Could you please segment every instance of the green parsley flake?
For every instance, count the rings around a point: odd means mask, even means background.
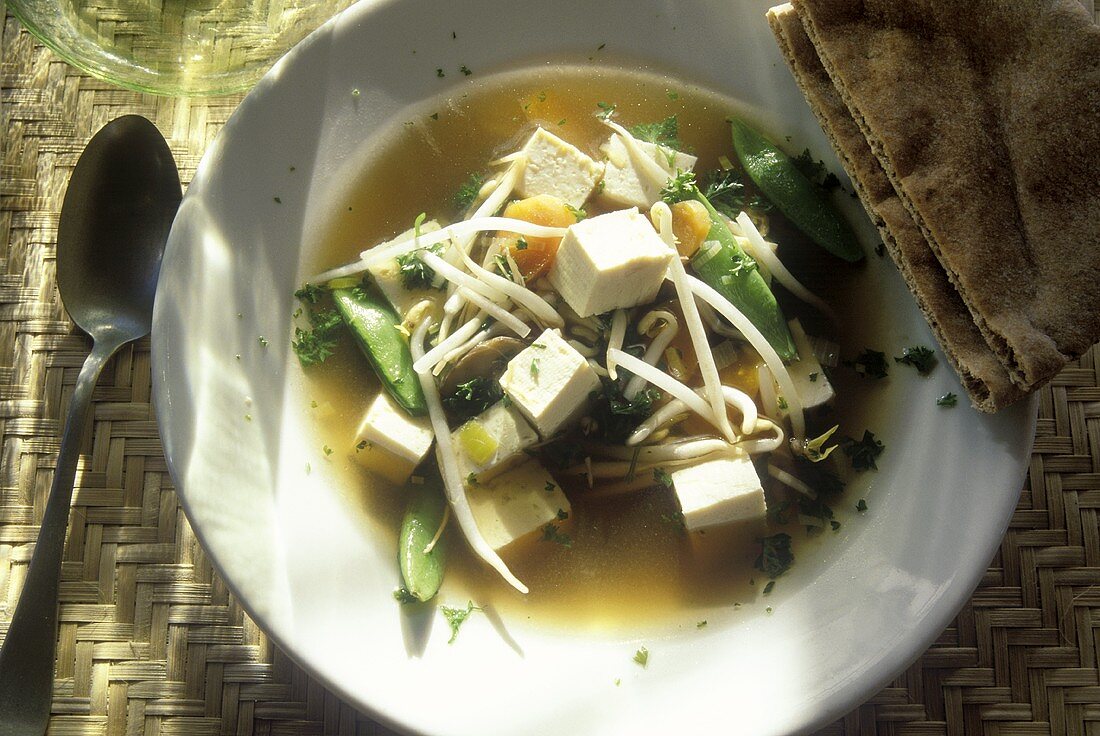
[[[259,344],[263,347],[267,347],[269,343],[269,341],[262,335],[258,337],[258,339]]]
[[[402,604],[418,603],[420,600],[410,593],[407,588],[401,587],[393,591],[393,596],[396,601]]]
[[[877,351],[870,349],[865,349],[855,360],[849,363],[854,370],[863,377],[868,378],[880,379],[885,378],[888,374],[888,365],[886,361],[884,352]]]
[[[530,364],[530,374],[537,382],[539,374],[539,358],[535,357],[537,358],[533,358]]]
[[[810,382],[815,382],[818,380],[819,374],[818,372],[811,372],[808,377]]]
[[[481,611],[482,609],[475,606],[470,600],[466,608],[454,608],[440,605],[440,610],[450,626],[452,634],[447,643],[452,644],[456,639],[460,628],[473,611]]]
[[[610,119],[614,113],[616,105],[601,101],[596,103],[596,104],[600,111],[595,114],[599,119],[606,120]]]
[[[764,588],[762,594],[765,596],[770,595],[774,588],[775,584],[774,580],[767,582]]]
[[[633,661],[638,664],[643,668],[647,667],[649,656],[649,650],[644,646],[640,646],[633,657]]]
[[[762,546],[761,552],[754,562],[754,567],[767,574],[770,578],[774,579],[782,575],[790,568],[794,561],[794,555],[791,549],[791,536],[781,532],[770,536],[758,539]]]
[[[676,115],[672,115],[667,118],[656,122],[639,124],[631,127],[629,131],[635,138],[652,143],[669,147],[674,149],[681,150],[683,145],[679,138],[678,121]]]
[[[876,458],[884,451],[885,447],[881,442],[877,440],[872,432],[865,430],[863,438],[858,442],[850,438],[843,439],[842,444],[843,451],[850,459],[852,468],[860,471],[870,469],[877,470]]]
[[[864,498],[860,498],[856,504],[856,508],[857,512],[863,513],[867,511],[868,507]]]
[[[953,407],[957,405],[957,396],[953,393],[949,392],[938,398],[936,404],[942,407]]]
[[[654,481],[659,484],[671,489],[673,486],[673,482],[670,474],[660,468],[655,468],[653,472]]]
[[[470,76],[473,72],[465,65],[461,65],[459,71],[465,76]]]
[[[553,482],[547,481],[544,490],[547,492],[553,492],[557,487]]]
[[[466,484],[470,486],[475,486],[479,484],[478,478],[476,473],[472,472],[468,474],[466,480]]]
[[[936,365],[936,359],[934,351],[929,348],[921,346],[912,346],[904,349],[901,357],[895,357],[896,362],[909,365],[915,367],[920,375],[927,375]]]
[[[459,211],[464,211],[468,209],[477,198],[484,183],[485,179],[484,175],[478,172],[473,172],[459,188],[453,198],[454,204]]]
[[[559,526],[551,522],[549,522],[542,527],[543,534],[542,541],[548,541],[556,543],[567,548],[571,548],[573,543],[572,539],[568,534],[561,532]]]
[[[706,619],[699,621],[696,625],[696,629],[701,629],[707,626],[708,623]]]

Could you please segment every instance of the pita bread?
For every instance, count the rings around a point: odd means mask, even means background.
[[[943,0],[794,0],[793,5],[833,84],[984,337],[1014,382],[1025,391],[1036,388],[1100,338],[1100,44],[1100,29],[1075,0],[993,0],[965,3]]]
[[[958,374],[974,406],[984,411],[996,411],[1026,395],[1013,383],[972,320],[969,311],[902,202],[830,79],[792,6],[788,4],[770,9],[767,16],[793,74],[854,183],[858,195],[881,233],[885,246],[904,277],[926,317],[945,355]]]

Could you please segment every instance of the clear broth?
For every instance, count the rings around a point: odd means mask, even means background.
[[[334,211],[315,265],[318,270],[351,260],[364,248],[406,230],[421,211],[446,223],[457,218],[452,196],[472,171],[486,172],[488,161],[516,149],[539,124],[597,158],[609,131],[595,117],[598,101],[616,105],[616,120],[628,125],[677,116],[681,137],[698,159],[697,172],[716,168],[719,156],[733,157],[726,118],[736,111],[736,102],[699,88],[663,77],[612,68],[549,66],[470,80],[463,93],[420,108],[378,150],[351,189],[352,195]],[[461,606],[467,600],[573,629],[597,630],[675,620],[692,625],[714,609],[736,610],[760,599],[767,578],[754,568],[758,537],[785,529],[795,540],[795,557],[806,559],[828,532],[808,538],[801,527],[778,527],[772,521],[688,537],[675,519],[676,503],[662,487],[612,500],[592,500],[566,483],[574,513],[563,529],[574,540],[570,548],[532,536],[504,549],[502,557],[531,590],[522,597],[474,557],[451,524],[444,538],[449,546],[449,568],[440,600]],[[317,424],[321,442],[335,448],[347,447],[368,403],[379,389],[368,365],[347,340],[332,360],[309,371],[312,399],[324,408],[324,421]],[[827,257],[773,217],[774,234],[785,260],[798,278],[833,304],[844,317],[860,309],[849,298],[861,270]],[[351,451],[339,461],[348,483],[350,505],[364,514],[372,532],[387,536],[381,543],[394,545],[404,502],[401,493],[359,467]],[[835,382],[841,404],[835,420],[848,427],[862,401],[863,386],[840,375]],[[820,319],[786,300],[786,313],[801,316],[811,334],[822,334]],[[771,504],[783,491],[766,483]],[[850,349],[849,341],[833,336]]]

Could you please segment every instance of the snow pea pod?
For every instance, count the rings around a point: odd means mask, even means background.
[[[408,486],[409,497],[399,533],[399,565],[405,588],[411,596],[421,601],[427,601],[435,595],[441,585],[446,565],[445,544],[437,543],[428,553],[423,552],[435,535],[441,524],[445,513],[446,499],[437,482]]]
[[[757,188],[801,231],[826,251],[849,262],[859,261],[865,256],[851,227],[830,201],[826,192],[800,172],[790,157],[741,119],[730,118],[733,144],[742,166]]]
[[[362,287],[334,289],[332,294],[337,310],[354,335],[355,340],[368,359],[385,388],[399,405],[414,417],[427,415],[427,405],[418,379],[413,369],[413,362],[407,338],[398,328],[400,321],[383,295],[372,284],[364,283]]]
[[[757,327],[783,360],[791,360],[798,355],[785,318],[772,292],[760,272],[754,259],[742,250],[720,214],[696,187],[692,187],[694,198],[706,207],[711,221],[711,228],[701,248],[691,259],[692,268],[702,280],[721,294]]]

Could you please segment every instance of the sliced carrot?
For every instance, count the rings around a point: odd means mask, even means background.
[[[549,270],[561,241],[561,238],[547,238],[523,237],[514,233],[502,232],[500,235],[508,240],[509,251],[524,277],[528,281],[539,277]],[[563,200],[549,195],[539,195],[510,203],[503,212],[504,216],[546,226],[557,227],[567,227],[577,222],[577,218]]]

